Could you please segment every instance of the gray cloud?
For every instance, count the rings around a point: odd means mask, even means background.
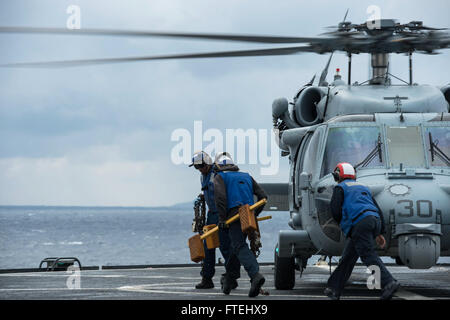
[[[9,204],[131,205],[162,205],[191,200],[197,193],[198,177],[196,171],[170,163],[170,153],[175,143],[169,140],[171,134],[177,127],[192,130],[194,121],[203,120],[204,128],[233,129],[242,128],[271,129],[271,102],[282,95],[291,99],[299,87],[322,69],[329,56],[304,54],[284,57],[215,59],[135,63],[49,70],[43,69],[0,69],[0,203]],[[435,1],[432,6],[422,1],[361,1],[357,3],[349,1],[280,1],[259,0],[210,2],[205,0],[185,1],[69,1],[63,1],[1,1],[0,6],[0,21],[6,25],[64,27],[67,19],[66,8],[73,3],[81,7],[82,28],[99,28],[314,36],[325,31],[323,27],[335,24],[342,19],[346,9],[350,7],[349,20],[360,23],[367,18],[366,9],[371,4],[379,5],[385,18],[397,18],[402,22],[422,19],[426,25],[448,27],[448,1]],[[41,35],[0,35],[0,62],[13,62],[130,56],[267,47],[268,46],[234,43],[105,37],[72,37]],[[448,51],[436,56],[414,55],[414,80],[420,83],[448,84],[448,75],[441,71],[449,69]],[[241,166],[263,181],[287,181],[288,173],[287,159],[282,158],[279,176],[260,177],[257,165]],[[366,55],[354,56],[353,80],[364,81],[368,76],[368,59]],[[407,57],[395,55],[392,59],[392,73],[407,79]],[[331,71],[339,66],[346,75],[346,60],[344,54],[336,54],[332,60]]]

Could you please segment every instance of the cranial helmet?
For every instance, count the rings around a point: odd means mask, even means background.
[[[190,167],[196,165],[210,165],[212,164],[212,160],[208,154],[206,152],[202,151],[198,151],[194,153],[192,159],[192,163],[188,166]]]
[[[335,182],[336,181],[347,179],[351,179],[355,180],[356,178],[356,173],[354,168],[351,164],[347,163],[339,163],[335,168],[334,172],[332,174],[334,178]]]
[[[227,152],[221,152],[216,155],[215,160],[216,165],[230,165],[234,164],[234,163],[229,153]]]

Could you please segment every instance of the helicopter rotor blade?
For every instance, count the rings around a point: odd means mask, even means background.
[[[284,55],[301,52],[313,52],[321,54],[336,51],[340,51],[357,54],[362,52],[367,53],[392,52],[400,53],[414,50],[424,53],[433,54],[435,50],[449,48],[448,35],[444,35],[438,31],[430,31],[427,35],[410,33],[396,36],[394,42],[391,35],[382,33],[378,35],[364,35],[367,26],[363,24],[359,25],[350,24],[343,29],[328,33],[331,37],[288,37],[218,34],[162,32],[134,31],[94,29],[77,29],[16,27],[0,27],[0,33],[44,33],[70,35],[92,35],[158,37],[169,37],[214,40],[241,41],[259,43],[306,43],[303,47],[278,48],[236,51],[167,55],[162,56],[113,58],[81,60],[46,62],[1,64],[0,67],[61,67],[123,62],[153,60],[197,58],[235,57],[274,55]],[[420,24],[411,22],[416,27]],[[399,40],[403,37],[408,40]]]
[[[301,43],[318,41],[322,40],[320,38],[308,37],[295,37],[273,36],[242,35],[230,34],[189,33],[181,32],[164,32],[142,31],[111,30],[101,29],[75,29],[53,28],[16,27],[0,27],[0,33],[15,33],[38,34],[52,34],[75,35],[117,36],[148,37],[184,38],[208,40],[237,41],[240,42],[267,43],[276,43],[280,44],[285,43]]]
[[[321,74],[319,81],[319,86],[325,85],[325,81],[327,76],[330,63],[334,52],[332,52],[324,69]]]
[[[0,64],[0,67],[10,67],[14,68],[21,67],[47,68],[70,67],[104,64],[112,63],[133,62],[141,61],[160,60],[182,59],[203,58],[215,58],[238,57],[265,56],[288,55],[303,52],[314,52],[315,50],[309,46],[300,46],[296,47],[292,47],[276,48],[251,50],[227,51],[218,52],[200,53],[153,56],[132,57],[116,58],[93,59],[79,60],[71,60],[47,62],[14,63],[6,64]]]
[[[349,8],[347,8],[343,21],[344,23],[346,19],[349,11]]]

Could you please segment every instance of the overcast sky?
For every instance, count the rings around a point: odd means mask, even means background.
[[[291,56],[142,62],[59,69],[0,69],[0,205],[53,205],[158,206],[193,200],[199,192],[199,176],[196,170],[171,162],[171,151],[177,143],[170,140],[174,130],[181,128],[193,133],[195,121],[202,120],[203,130],[216,128],[225,133],[225,129],[271,130],[271,103],[277,97],[292,98],[301,85],[309,81],[315,73],[320,73],[327,60],[327,55],[304,54]],[[450,27],[448,15],[450,7],[449,1],[299,1],[237,0],[215,1],[208,0],[84,1],[69,0],[31,1],[0,1],[0,25],[7,26],[64,27],[70,15],[65,12],[70,5],[77,5],[81,10],[81,28],[232,33],[292,36],[315,36],[326,31],[324,27],[337,24],[350,7],[347,20],[362,24],[369,16],[365,11],[369,5],[379,5],[382,18],[394,18],[404,23],[417,19],[432,27]],[[0,39],[0,63],[153,55],[271,47],[267,45],[213,41],[48,35],[2,35]],[[440,85],[449,83],[449,50],[435,56],[414,55],[414,82]],[[258,165],[242,165],[241,169],[248,171],[260,182],[288,182],[288,160],[281,157],[279,174],[272,176],[261,176]],[[368,56],[361,54],[353,58],[353,80],[364,81],[368,78]],[[408,59],[401,55],[391,58],[391,72],[400,78],[408,79]],[[338,67],[346,78],[346,57],[342,53],[334,55],[330,68],[329,80]]]

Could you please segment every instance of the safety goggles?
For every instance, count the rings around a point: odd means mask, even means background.
[[[206,164],[204,163],[200,164],[194,164],[194,168],[196,169],[200,169],[205,167]]]

